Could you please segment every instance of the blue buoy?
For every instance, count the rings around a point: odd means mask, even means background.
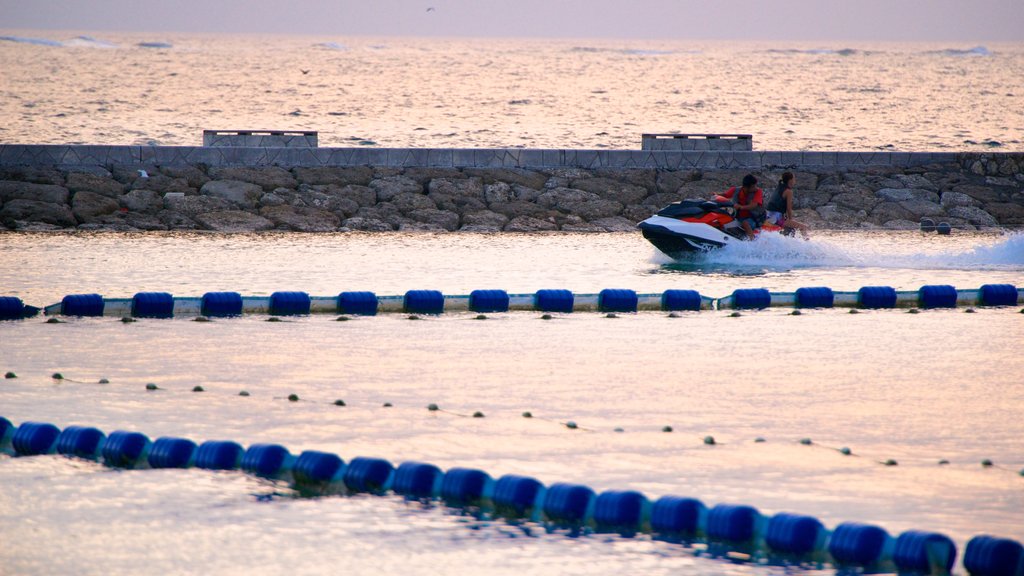
[[[531,477],[522,476],[509,474],[501,477],[495,482],[493,498],[496,514],[512,518],[532,517],[541,506],[542,499],[545,491],[542,483]]]
[[[151,447],[148,457],[148,462],[151,468],[186,468],[191,465],[196,449],[196,444],[187,438],[161,437],[156,440]]]
[[[62,431],[56,442],[56,450],[59,454],[87,459],[96,459],[100,455],[101,449],[106,438],[105,434],[95,427],[75,426],[69,426]]]
[[[1015,306],[1018,302],[1018,290],[1016,286],[1009,284],[987,284],[980,287],[980,305],[987,306]]]
[[[874,566],[882,562],[890,536],[885,530],[877,526],[853,522],[843,522],[836,527],[829,538],[828,550],[835,562],[840,566],[863,567],[861,568]]]
[[[920,223],[920,231],[928,233],[936,231],[936,225],[933,219],[927,218],[921,218]]]
[[[653,532],[663,537],[678,538],[692,537],[702,530],[706,521],[707,511],[706,506],[698,499],[668,495],[660,498],[652,505],[650,524]]]
[[[973,576],[1024,576],[1024,546],[1013,540],[985,535],[979,535],[971,539],[967,544],[963,560],[964,567]]]
[[[709,540],[738,543],[746,543],[752,541],[756,534],[756,526],[761,514],[752,506],[728,504],[718,504],[708,511],[706,531]]]
[[[598,309],[602,312],[636,312],[638,304],[638,296],[634,290],[626,289],[602,289],[598,296]]]
[[[54,424],[35,422],[23,422],[14,433],[12,440],[12,445],[16,455],[26,456],[39,455],[51,453],[61,431]]]
[[[661,307],[663,311],[697,311],[701,310],[702,304],[702,298],[699,292],[692,290],[669,289],[663,292],[661,300]]]
[[[594,507],[593,518],[598,530],[605,531],[619,532],[625,535],[633,534],[640,529],[643,521],[648,503],[646,498],[641,492],[626,490],[609,490],[602,493],[596,497]]]
[[[242,296],[236,292],[208,292],[202,296],[201,311],[202,316],[209,317],[218,317],[237,316],[242,314],[243,306]]]
[[[503,290],[488,289],[486,290],[475,290],[470,293],[469,302],[469,310],[480,313],[488,313],[507,312],[509,309],[509,304],[510,300],[507,292]]]
[[[410,290],[405,293],[403,304],[403,308],[404,312],[414,314],[442,314],[444,311],[444,299],[443,295],[440,291],[432,290]]]
[[[344,471],[344,462],[337,454],[308,450],[301,453],[296,460],[292,472],[297,485],[322,486],[342,479]]]
[[[901,572],[933,573],[948,572],[953,566],[956,556],[956,546],[947,536],[937,533],[921,531],[908,531],[901,534],[896,540],[893,555],[893,561]]]
[[[0,417],[0,453],[13,454],[13,450],[10,445],[12,439],[16,428],[9,420],[3,417]]]
[[[374,292],[360,291],[341,292],[337,299],[337,311],[342,314],[359,315],[365,315],[372,316],[377,314],[378,306],[378,299]]]
[[[409,461],[401,464],[395,472],[392,488],[395,493],[404,496],[409,499],[428,499],[434,497],[439,491],[441,483],[442,473],[438,467],[432,464]]]
[[[951,233],[952,229],[951,225],[947,222],[939,222],[936,226],[936,232],[940,235],[948,235]]]
[[[825,287],[805,287],[797,289],[795,294],[797,306],[801,308],[829,308],[833,307],[834,301],[834,294],[831,288]]]
[[[823,524],[815,517],[786,513],[778,513],[771,517],[767,525],[765,535],[765,542],[772,551],[779,553],[797,555],[805,555],[820,549],[824,543],[826,533]]]
[[[364,492],[374,494],[382,494],[390,488],[394,472],[394,466],[388,461],[380,458],[356,457],[350,461],[346,469],[343,480],[347,488],[353,492]]]
[[[563,289],[543,289],[537,291],[534,296],[534,306],[535,310],[545,312],[552,312],[571,313],[573,310],[574,296],[571,291]]]
[[[157,318],[173,318],[174,302],[173,296],[169,293],[163,292],[141,292],[134,295],[132,302],[132,316],[136,317]]]
[[[289,451],[283,446],[275,444],[260,443],[249,446],[241,460],[240,467],[244,472],[267,478],[277,478],[290,468],[293,458]]]
[[[771,293],[766,289],[736,289],[732,294],[732,307],[736,309],[761,309],[769,307],[771,303]]]
[[[139,432],[121,431],[115,431],[110,434],[103,445],[102,454],[104,464],[114,467],[132,468],[147,460],[149,450],[151,442],[147,436]]]
[[[894,288],[886,286],[867,286],[859,289],[858,294],[858,303],[861,308],[873,308],[877,309],[886,308],[894,308],[897,300],[897,294]]]
[[[233,470],[238,468],[244,450],[238,443],[230,441],[216,441],[212,440],[205,442],[198,447],[195,456],[195,467],[210,470]]]
[[[0,320],[6,320],[23,319],[25,306],[20,298],[5,296],[0,298]]]
[[[475,506],[480,504],[491,496],[493,481],[487,473],[481,470],[466,468],[453,468],[446,471],[443,477],[440,490],[440,497],[448,504],[454,506]]]
[[[311,301],[310,297],[306,292],[296,291],[279,291],[271,294],[269,306],[269,314],[277,316],[298,315],[308,315],[310,312]]]
[[[68,295],[63,298],[61,305],[61,314],[72,316],[102,316],[104,311],[105,302],[102,296],[98,294],[80,294],[78,295]]]
[[[583,524],[592,515],[595,497],[594,491],[587,486],[564,483],[557,483],[550,486],[545,495],[543,510],[545,516],[551,521],[557,524],[576,526]]]
[[[923,308],[955,308],[957,304],[957,291],[955,287],[948,285],[927,285],[921,287],[918,292],[919,300],[919,305]]]

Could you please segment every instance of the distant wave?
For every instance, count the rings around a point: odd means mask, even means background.
[[[12,36],[0,36],[0,41],[7,41],[16,43],[20,43],[40,45],[60,47],[65,46],[61,41],[37,38],[32,38]]]
[[[987,47],[979,45],[968,49],[948,49],[926,52],[929,54],[958,57],[971,56],[991,56],[992,54]]]
[[[848,56],[857,54],[866,53],[859,50],[847,48],[841,49],[768,49],[764,53],[775,54],[795,54],[818,55],[831,55]]]
[[[700,54],[700,50],[664,50],[650,49],[628,48],[605,48],[582,46],[577,46],[569,49],[570,52],[583,53],[607,53],[637,56],[659,56],[677,54]]]
[[[141,42],[136,45],[142,48],[165,49],[174,47],[171,43],[162,42]]]
[[[116,48],[119,46],[114,43],[88,36],[78,36],[64,44],[67,46],[72,47],[104,48]]]
[[[325,42],[321,43],[318,43],[313,46],[317,47],[331,50],[342,51],[348,50],[348,47],[342,44],[335,42]]]

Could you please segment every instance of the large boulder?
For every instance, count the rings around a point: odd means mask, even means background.
[[[831,198],[830,202],[840,207],[855,211],[863,210],[869,212],[882,201],[871,189],[866,186],[848,183],[832,186],[823,186],[823,191],[831,193]]]
[[[643,205],[659,210],[670,204],[682,199],[677,193],[673,192],[669,193],[666,192],[653,194],[644,199],[642,203]]]
[[[463,171],[457,168],[429,167],[407,167],[401,172],[405,177],[413,179],[422,184],[425,184],[433,180],[438,179],[454,180],[463,179],[467,177]]]
[[[464,230],[466,226],[477,226],[494,227],[500,230],[509,222],[509,218],[503,214],[498,213],[488,210],[485,210],[465,215],[462,219]]]
[[[393,203],[380,203],[372,207],[364,207],[359,209],[355,216],[370,219],[382,221],[390,225],[393,229],[397,229],[401,222],[406,221],[402,213]]]
[[[18,199],[58,204],[68,204],[70,197],[69,189],[61,186],[14,181],[0,181],[0,203]]]
[[[270,192],[277,188],[295,188],[298,184],[294,177],[289,171],[279,167],[223,167],[211,169],[210,176],[215,180],[224,180],[246,182],[260,186],[265,191]]]
[[[88,191],[81,191],[74,194],[72,201],[72,211],[76,219],[81,223],[87,223],[95,221],[98,217],[119,211],[120,206],[117,200],[104,195]]]
[[[882,202],[873,208],[870,214],[872,221],[878,224],[883,224],[890,221],[897,220],[915,220],[914,214],[896,202]]]
[[[34,200],[28,200],[19,198],[5,202],[0,210],[0,221],[6,222],[10,220],[33,222],[38,222],[61,227],[72,227],[78,224],[71,209],[68,205]]]
[[[204,229],[220,232],[252,232],[269,230],[274,228],[273,222],[261,216],[240,210],[227,210],[196,215],[194,220]]]
[[[392,231],[395,229],[389,224],[379,219],[356,216],[343,221],[342,226],[351,230],[374,232],[381,232]]]
[[[622,213],[623,206],[621,203],[611,200],[599,199],[597,200],[566,203],[559,205],[559,209],[566,211],[568,213],[577,215],[585,220],[589,221],[616,216]]]
[[[179,212],[165,209],[157,213],[156,218],[170,230],[193,230],[198,228],[198,225],[188,216]]]
[[[970,206],[959,206],[951,208],[948,212],[949,216],[962,219],[968,221],[970,224],[981,227],[999,227],[999,222],[991,214],[979,208]]]
[[[398,194],[391,199],[391,203],[400,210],[404,215],[416,210],[431,209],[437,209],[438,207],[434,200],[420,193],[407,192],[403,192]]]
[[[160,220],[156,215],[130,212],[125,214],[120,214],[124,219],[125,223],[129,226],[136,229],[146,231],[158,231],[167,230],[169,227]]]
[[[235,180],[212,180],[203,185],[200,191],[202,195],[209,197],[222,198],[237,206],[252,209],[256,207],[258,201],[263,193],[263,189],[256,184]]]
[[[1008,226],[1020,226],[1024,225],[1024,205],[1017,203],[994,202],[985,205],[985,211],[995,218],[1000,224]]]
[[[191,187],[185,178],[174,178],[161,174],[154,174],[144,177],[138,177],[132,183],[130,189],[146,189],[155,191],[163,194],[172,193],[197,194],[197,188]]]
[[[608,232],[635,232],[637,229],[635,223],[623,217],[609,217],[591,221],[590,223],[599,227]]]
[[[1007,196],[1002,191],[986,186],[967,184],[963,184],[953,187],[952,191],[964,194],[984,204],[995,202],[1004,202],[1008,200]]]
[[[537,204],[546,208],[563,209],[563,207],[569,204],[576,204],[582,202],[599,200],[601,198],[597,194],[577,189],[563,187],[559,187],[544,192],[539,195],[537,199]]]
[[[87,173],[75,172],[67,174],[66,183],[66,187],[73,192],[87,191],[113,198],[117,198],[125,192],[125,188],[123,184],[110,177],[105,177]]]
[[[164,208],[164,203],[163,196],[155,191],[143,189],[137,189],[129,192],[118,199],[120,206],[132,212],[151,214],[155,214]]]
[[[558,229],[557,223],[528,216],[519,216],[511,220],[503,229],[508,232],[524,232],[547,231],[554,231]]]
[[[680,170],[673,170],[669,171],[657,171],[656,182],[657,192],[668,194],[676,195],[681,187],[685,184],[700,178],[701,173],[696,171]]]
[[[917,219],[927,216],[939,216],[945,214],[945,210],[937,202],[933,201],[915,199],[899,202],[899,205],[909,212]]]
[[[506,203],[513,200],[513,193],[511,185],[505,182],[497,182],[484,185],[484,199],[487,204],[498,203]]]
[[[923,175],[915,174],[896,174],[892,177],[902,184],[901,188],[932,190],[938,190],[938,187],[929,179]]]
[[[352,216],[360,208],[360,204],[343,193],[343,189],[335,186],[314,186],[300,185],[299,190],[295,192],[287,191],[287,189],[278,189],[277,193],[281,194],[286,198],[290,198],[290,205],[315,208],[335,213],[344,218]]]
[[[951,191],[947,191],[941,194],[940,205],[947,210],[953,207],[962,206],[978,206],[980,203],[973,198],[963,193]]]
[[[164,209],[179,213],[189,218],[193,218],[199,214],[211,212],[215,212],[227,210],[234,208],[234,204],[223,198],[208,196],[184,196],[180,197],[172,196],[166,196],[164,199]]]
[[[677,195],[678,199],[710,199],[719,194],[723,193],[733,186],[723,181],[708,179],[703,179],[685,183],[677,190]]]
[[[8,180],[19,181],[38,184],[48,184],[52,185],[63,186],[65,182],[64,175],[58,170],[54,168],[46,168],[34,166],[8,166],[6,167],[0,167],[0,180]]]
[[[408,217],[417,222],[433,225],[448,231],[455,231],[459,226],[459,215],[449,211],[428,208],[424,209],[414,210],[408,213]]]
[[[179,166],[161,166],[159,170],[165,175],[173,179],[177,179],[182,178],[186,180],[188,186],[197,190],[203,186],[210,178],[198,167],[194,165],[183,165]]]
[[[286,227],[291,230],[302,232],[328,232],[336,230],[339,226],[341,220],[338,216],[331,212],[317,208],[289,206],[284,205],[261,208],[260,215],[270,220],[278,227]]]
[[[572,187],[579,190],[594,193],[606,200],[611,200],[623,205],[640,203],[648,194],[648,190],[644,187],[622,182],[608,178],[596,177],[572,181]]]
[[[355,202],[361,207],[368,207],[377,204],[377,192],[368,186],[358,185],[347,185],[340,188],[333,186],[328,186],[327,190],[331,193],[335,194],[340,197],[349,199]]]
[[[514,201],[506,203],[494,203],[489,206],[490,210],[504,215],[511,219],[514,219],[521,216],[527,216],[541,218],[545,218],[550,215],[550,211],[535,203],[522,201]]]
[[[510,185],[516,184],[527,188],[538,189],[543,188],[548,176],[538,172],[530,170],[518,168],[467,168],[462,171],[467,176],[480,178],[484,184],[504,183]]]
[[[913,221],[900,219],[886,221],[882,224],[882,228],[890,230],[916,230],[920,228],[920,224]]]
[[[399,194],[408,193],[423,194],[423,185],[414,179],[403,176],[388,176],[373,180],[369,183],[369,187],[375,191],[378,202],[391,202],[393,198]]]
[[[919,201],[925,201],[935,203],[939,201],[939,197],[937,193],[933,191],[924,189],[898,188],[882,188],[875,192],[876,196],[883,201],[894,202]]]
[[[815,209],[819,216],[827,223],[828,227],[835,229],[841,229],[860,228],[862,223],[867,221],[868,215],[864,210],[854,212],[842,209],[832,203]]]
[[[656,213],[659,208],[655,208],[645,205],[631,205],[625,207],[622,213],[622,217],[634,223],[644,220]]]
[[[299,183],[311,185],[330,185],[343,187],[350,185],[366,186],[373,178],[373,169],[367,166],[339,167],[296,167],[293,171]]]
[[[442,195],[454,197],[468,197],[483,200],[484,194],[483,181],[478,177],[457,179],[439,178],[432,179],[427,186],[427,192],[431,195]]]
[[[600,168],[595,171],[595,176],[613,179],[622,183],[639,187],[645,189],[648,194],[658,192],[658,172],[656,169],[638,168],[629,168],[625,169],[617,168]]]

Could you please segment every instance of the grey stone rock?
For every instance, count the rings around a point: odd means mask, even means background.
[[[408,213],[408,217],[417,222],[427,224],[433,225],[448,231],[453,231],[458,229],[460,221],[459,215],[449,211],[428,208],[415,210]]]
[[[112,166],[109,172],[104,170],[103,172],[92,174],[105,178],[112,178],[126,186],[131,184],[140,175],[140,171],[144,171],[148,174],[157,174],[161,172],[157,166],[150,164],[145,164],[134,163],[130,164],[116,164]]]
[[[659,210],[674,202],[681,200],[681,196],[674,192],[670,193],[665,192],[653,194],[644,199],[642,203],[643,205]]]
[[[462,218],[463,228],[467,226],[479,226],[496,228],[500,230],[509,222],[509,218],[503,214],[498,213],[488,210],[481,211],[467,214]]]
[[[260,215],[269,220],[279,227],[285,227],[290,230],[302,232],[328,232],[336,230],[341,223],[341,219],[333,213],[322,209],[310,207],[280,206],[269,206],[260,209]]]
[[[964,194],[984,204],[995,202],[1005,202],[1008,198],[1004,192],[990,187],[977,185],[965,184],[952,187],[952,191]]]
[[[0,221],[15,220],[31,223],[42,223],[62,227],[75,227],[78,223],[68,205],[17,198],[6,202],[0,210]]]
[[[901,183],[900,188],[931,190],[934,191],[938,189],[935,184],[923,175],[913,174],[896,174],[892,177]]]
[[[400,210],[404,215],[416,210],[431,209],[437,209],[437,204],[430,198],[420,193],[403,192],[396,195],[392,198],[391,203]]]
[[[33,166],[10,166],[6,167],[0,167],[0,180],[11,180],[37,184],[46,184],[51,185],[64,186],[65,182],[64,175],[58,169]]]
[[[171,230],[193,230],[198,228],[198,225],[189,217],[182,213],[166,209],[157,213],[157,219]]]
[[[240,210],[226,210],[224,211],[212,212],[196,215],[194,219],[202,228],[219,232],[229,232],[233,233],[244,232],[253,232],[269,230],[274,228],[273,222],[261,216]]]
[[[680,170],[673,170],[671,171],[658,171],[656,178],[657,193],[666,194],[671,194],[678,197],[678,191],[684,184],[701,178],[701,173],[696,171]]]
[[[490,226],[475,224],[467,224],[459,228],[458,232],[475,233],[496,233],[501,231],[501,227]]]
[[[68,204],[70,197],[69,190],[61,186],[14,181],[0,181],[0,202],[7,202],[18,199],[59,204]]]
[[[410,178],[424,185],[431,181],[436,179],[453,180],[463,179],[467,177],[462,170],[455,168],[431,167],[407,167],[402,171],[403,176]]]
[[[638,203],[648,195],[648,190],[644,187],[622,182],[608,178],[595,177],[572,181],[571,187],[596,194],[606,200],[612,200],[622,205]]]
[[[540,190],[523,186],[518,184],[512,184],[512,201],[517,201],[534,202],[540,196],[541,192]]]
[[[73,173],[91,174],[92,175],[104,178],[112,178],[113,176],[112,172],[105,167],[97,164],[78,164],[74,165],[64,165],[60,166],[65,170],[66,175]]]
[[[125,192],[125,186],[112,178],[74,172],[67,175],[66,182],[66,186],[71,192],[87,191],[113,198],[117,198]]]
[[[254,184],[261,187],[264,191],[269,192],[281,187],[288,188],[296,188],[298,184],[295,178],[289,171],[279,167],[221,167],[210,169],[210,176],[213,180],[238,181]]]
[[[980,203],[973,198],[965,194],[952,191],[947,191],[942,194],[940,201],[940,205],[947,210],[950,208],[960,206],[976,206]]]
[[[506,203],[513,200],[512,186],[504,182],[496,182],[489,184],[485,184],[484,189],[484,199],[487,204],[498,203]]]
[[[367,186],[374,177],[373,169],[367,166],[341,167],[296,167],[293,171],[299,183],[311,185],[332,185],[342,187],[350,185]]]
[[[504,228],[504,231],[511,232],[555,231],[559,228],[556,223],[547,220],[543,220],[527,216],[520,216],[512,219]]]
[[[851,183],[846,183],[836,186],[826,186],[820,191],[830,193],[831,197],[830,202],[842,208],[855,211],[862,210],[869,212],[882,201],[871,189],[865,186]]]
[[[887,221],[882,224],[882,228],[890,230],[916,230],[920,228],[919,222],[901,219],[896,219]]]
[[[342,223],[343,227],[347,228],[351,230],[373,232],[383,232],[392,231],[395,229],[389,224],[379,219],[356,216],[346,220]]]
[[[843,192],[849,191],[841,185],[837,188],[826,185],[813,190],[800,188],[796,191],[793,202],[794,210],[805,209],[814,209],[828,204],[832,201],[834,189]],[[765,203],[769,201],[771,192],[766,192]]]
[[[949,209],[949,216],[962,219],[968,221],[970,224],[981,227],[999,227],[999,222],[991,214],[979,208],[970,206],[958,206]]]
[[[16,220],[10,220],[9,222],[13,223],[10,229],[26,232],[45,232],[62,230],[64,227],[43,222]]]
[[[260,186],[252,183],[235,180],[212,180],[203,185],[200,191],[204,196],[224,199],[237,206],[251,209],[256,207],[257,202],[264,192]]]
[[[164,198],[164,209],[180,213],[190,218],[195,218],[198,214],[228,210],[233,208],[234,204],[223,198],[208,196],[190,196],[178,197],[168,196]]]
[[[835,205],[829,204],[816,209],[819,216],[827,223],[829,227],[837,229],[844,229],[859,228],[861,223],[867,221],[868,215],[865,211],[853,212],[841,209]]]
[[[985,164],[978,159],[971,164],[970,171],[974,174],[982,176],[986,174]]]
[[[361,208],[357,211],[356,216],[370,219],[374,219],[382,221],[390,225],[393,229],[397,229],[400,224],[405,220],[401,212],[394,204],[388,203],[380,203],[372,207],[367,207]]]
[[[161,166],[159,170],[164,175],[174,179],[182,178],[186,180],[187,184],[190,188],[199,189],[210,179],[197,165],[183,165],[179,166],[171,165],[166,166]]]
[[[81,223],[87,223],[95,221],[98,217],[119,211],[120,206],[117,200],[101,194],[84,190],[75,193],[72,199],[72,212],[76,219]]]
[[[1009,187],[1015,187],[1016,183],[1013,179],[1004,177],[989,176],[985,178],[985,183],[990,186]]]
[[[876,206],[870,213],[872,221],[879,224],[883,224],[886,222],[896,220],[916,220],[914,214],[896,202],[882,202]]]
[[[569,213],[578,215],[585,220],[590,221],[617,216],[622,212],[623,206],[621,203],[609,200],[601,199],[596,200],[579,202],[574,203],[570,202],[559,205],[559,209],[565,210]]]
[[[707,179],[703,179],[683,184],[677,191],[678,199],[709,199],[728,190],[733,185],[728,185],[723,181]]]
[[[274,192],[266,193],[260,197],[259,202],[260,206],[264,207],[273,206],[278,206],[287,204],[288,200],[284,197],[280,195],[276,191]],[[282,191],[287,189],[278,189]]]
[[[328,191],[341,197],[349,199],[355,202],[361,207],[368,207],[377,204],[377,192],[368,186],[358,185],[353,184],[344,186],[339,189],[332,186],[328,186]]]
[[[623,217],[609,217],[591,221],[590,223],[600,227],[609,232],[636,232],[637,230],[635,223]]]
[[[190,186],[185,178],[174,178],[161,174],[154,174],[147,177],[140,177],[135,179],[130,186],[131,189],[146,189],[155,191],[162,194],[179,192],[185,194],[192,195],[197,193],[197,189]]]
[[[408,221],[403,223],[399,226],[398,231],[403,232],[446,232],[448,230],[436,224],[416,221]]]
[[[164,208],[164,203],[163,196],[155,191],[142,189],[137,189],[129,192],[118,199],[120,206],[132,212],[151,214],[155,214]]]
[[[130,212],[123,215],[126,224],[134,229],[145,231],[158,231],[167,230],[168,226],[161,221],[156,215],[152,214],[138,213]]]
[[[548,176],[542,173],[526,169],[510,168],[467,168],[463,170],[464,176],[479,177],[485,185],[499,183],[505,183],[509,185],[519,185],[527,188],[538,189],[543,188]]]
[[[945,214],[945,210],[936,202],[925,200],[908,200],[900,202],[898,204],[913,215],[915,220],[927,216],[940,216]]]
[[[550,176],[543,186],[543,190],[548,190],[557,188],[562,187],[568,187],[570,182],[569,178],[565,178],[557,176]]]
[[[930,190],[902,188],[883,188],[875,192],[876,196],[884,201],[896,202],[915,201],[925,201],[934,203],[938,202],[939,198],[938,194]]]
[[[595,176],[609,178],[629,185],[641,187],[649,194],[658,192],[658,170],[649,168],[600,168],[595,171]]]
[[[658,208],[654,208],[644,205],[632,205],[624,207],[622,214],[623,217],[628,220],[635,223],[643,220],[655,214]]]
[[[595,224],[583,222],[584,223],[568,223],[562,224],[560,228],[563,232],[582,233],[602,233],[606,231],[602,226]]]
[[[533,202],[514,201],[507,203],[494,203],[489,206],[490,210],[504,215],[511,219],[514,219],[521,216],[527,216],[539,218],[545,218],[551,215],[551,211],[544,208]]]
[[[390,202],[397,194],[410,193],[423,195],[424,188],[422,184],[414,179],[403,176],[390,176],[388,177],[372,180],[368,186],[375,191],[378,202]]]
[[[428,194],[434,194],[445,195],[455,197],[469,197],[484,200],[484,190],[482,180],[477,177],[458,179],[436,178],[430,181],[427,187]]]
[[[1020,173],[1021,169],[1018,163],[1011,158],[1008,158],[999,164],[999,173],[1004,176],[1011,176]]]
[[[985,211],[994,217],[1000,224],[1008,226],[1024,226],[1024,203],[998,202],[993,202],[985,205]]]
[[[282,193],[282,197],[289,198],[290,205],[297,206],[315,208],[332,212],[339,215],[343,218],[352,217],[360,207],[359,203],[345,195],[343,189],[335,186],[313,186],[301,185],[298,191],[289,195]]]
[[[562,209],[563,206],[570,204],[576,204],[582,202],[599,200],[601,198],[597,194],[576,189],[561,187],[545,191],[537,197],[537,204],[546,208],[555,208]]]

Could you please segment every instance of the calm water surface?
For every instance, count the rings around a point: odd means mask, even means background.
[[[638,489],[651,498],[672,494],[754,505],[765,513],[791,511],[817,515],[829,527],[848,520],[878,523],[894,534],[912,528],[944,531],[960,544],[979,532],[1024,539],[1024,425],[1019,415],[1024,402],[1024,316],[1015,309],[960,309],[921,312],[812,310],[797,318],[776,308],[730,318],[727,312],[707,311],[676,318],[653,312],[610,318],[583,312],[543,321],[534,313],[497,314],[482,322],[460,313],[412,322],[397,314],[338,322],[329,314],[267,324],[263,315],[198,324],[187,318],[122,323],[115,318],[73,319],[55,326],[38,319],[0,323],[0,370],[19,373],[0,388],[0,413],[16,423],[32,420],[144,431],[147,435],[283,443],[295,453],[308,449],[435,463],[535,476],[543,482],[582,482],[596,489]],[[820,284],[844,291],[875,283],[907,289],[944,282],[968,289],[996,281],[1024,285],[1024,236],[977,233],[940,237],[898,232],[821,233],[811,240],[767,239],[682,264],[662,258],[636,234],[257,234],[0,234],[0,291],[43,306],[68,293],[96,291],[111,297],[129,297],[139,290],[166,290],[182,296],[223,289],[258,295],[291,288],[326,295],[357,288],[395,295],[415,287],[455,294],[492,286],[525,293],[549,286],[593,293],[610,286],[656,292],[668,288],[692,288],[721,297],[742,286],[787,290]],[[287,488],[237,473],[169,470],[122,472],[85,462],[50,456],[0,460],[0,535],[3,565],[14,574],[225,573],[540,574],[772,574],[784,569],[704,557],[683,546],[601,535],[569,538],[534,525],[510,527],[383,497],[296,499]],[[446,411],[427,412],[429,402]]]

